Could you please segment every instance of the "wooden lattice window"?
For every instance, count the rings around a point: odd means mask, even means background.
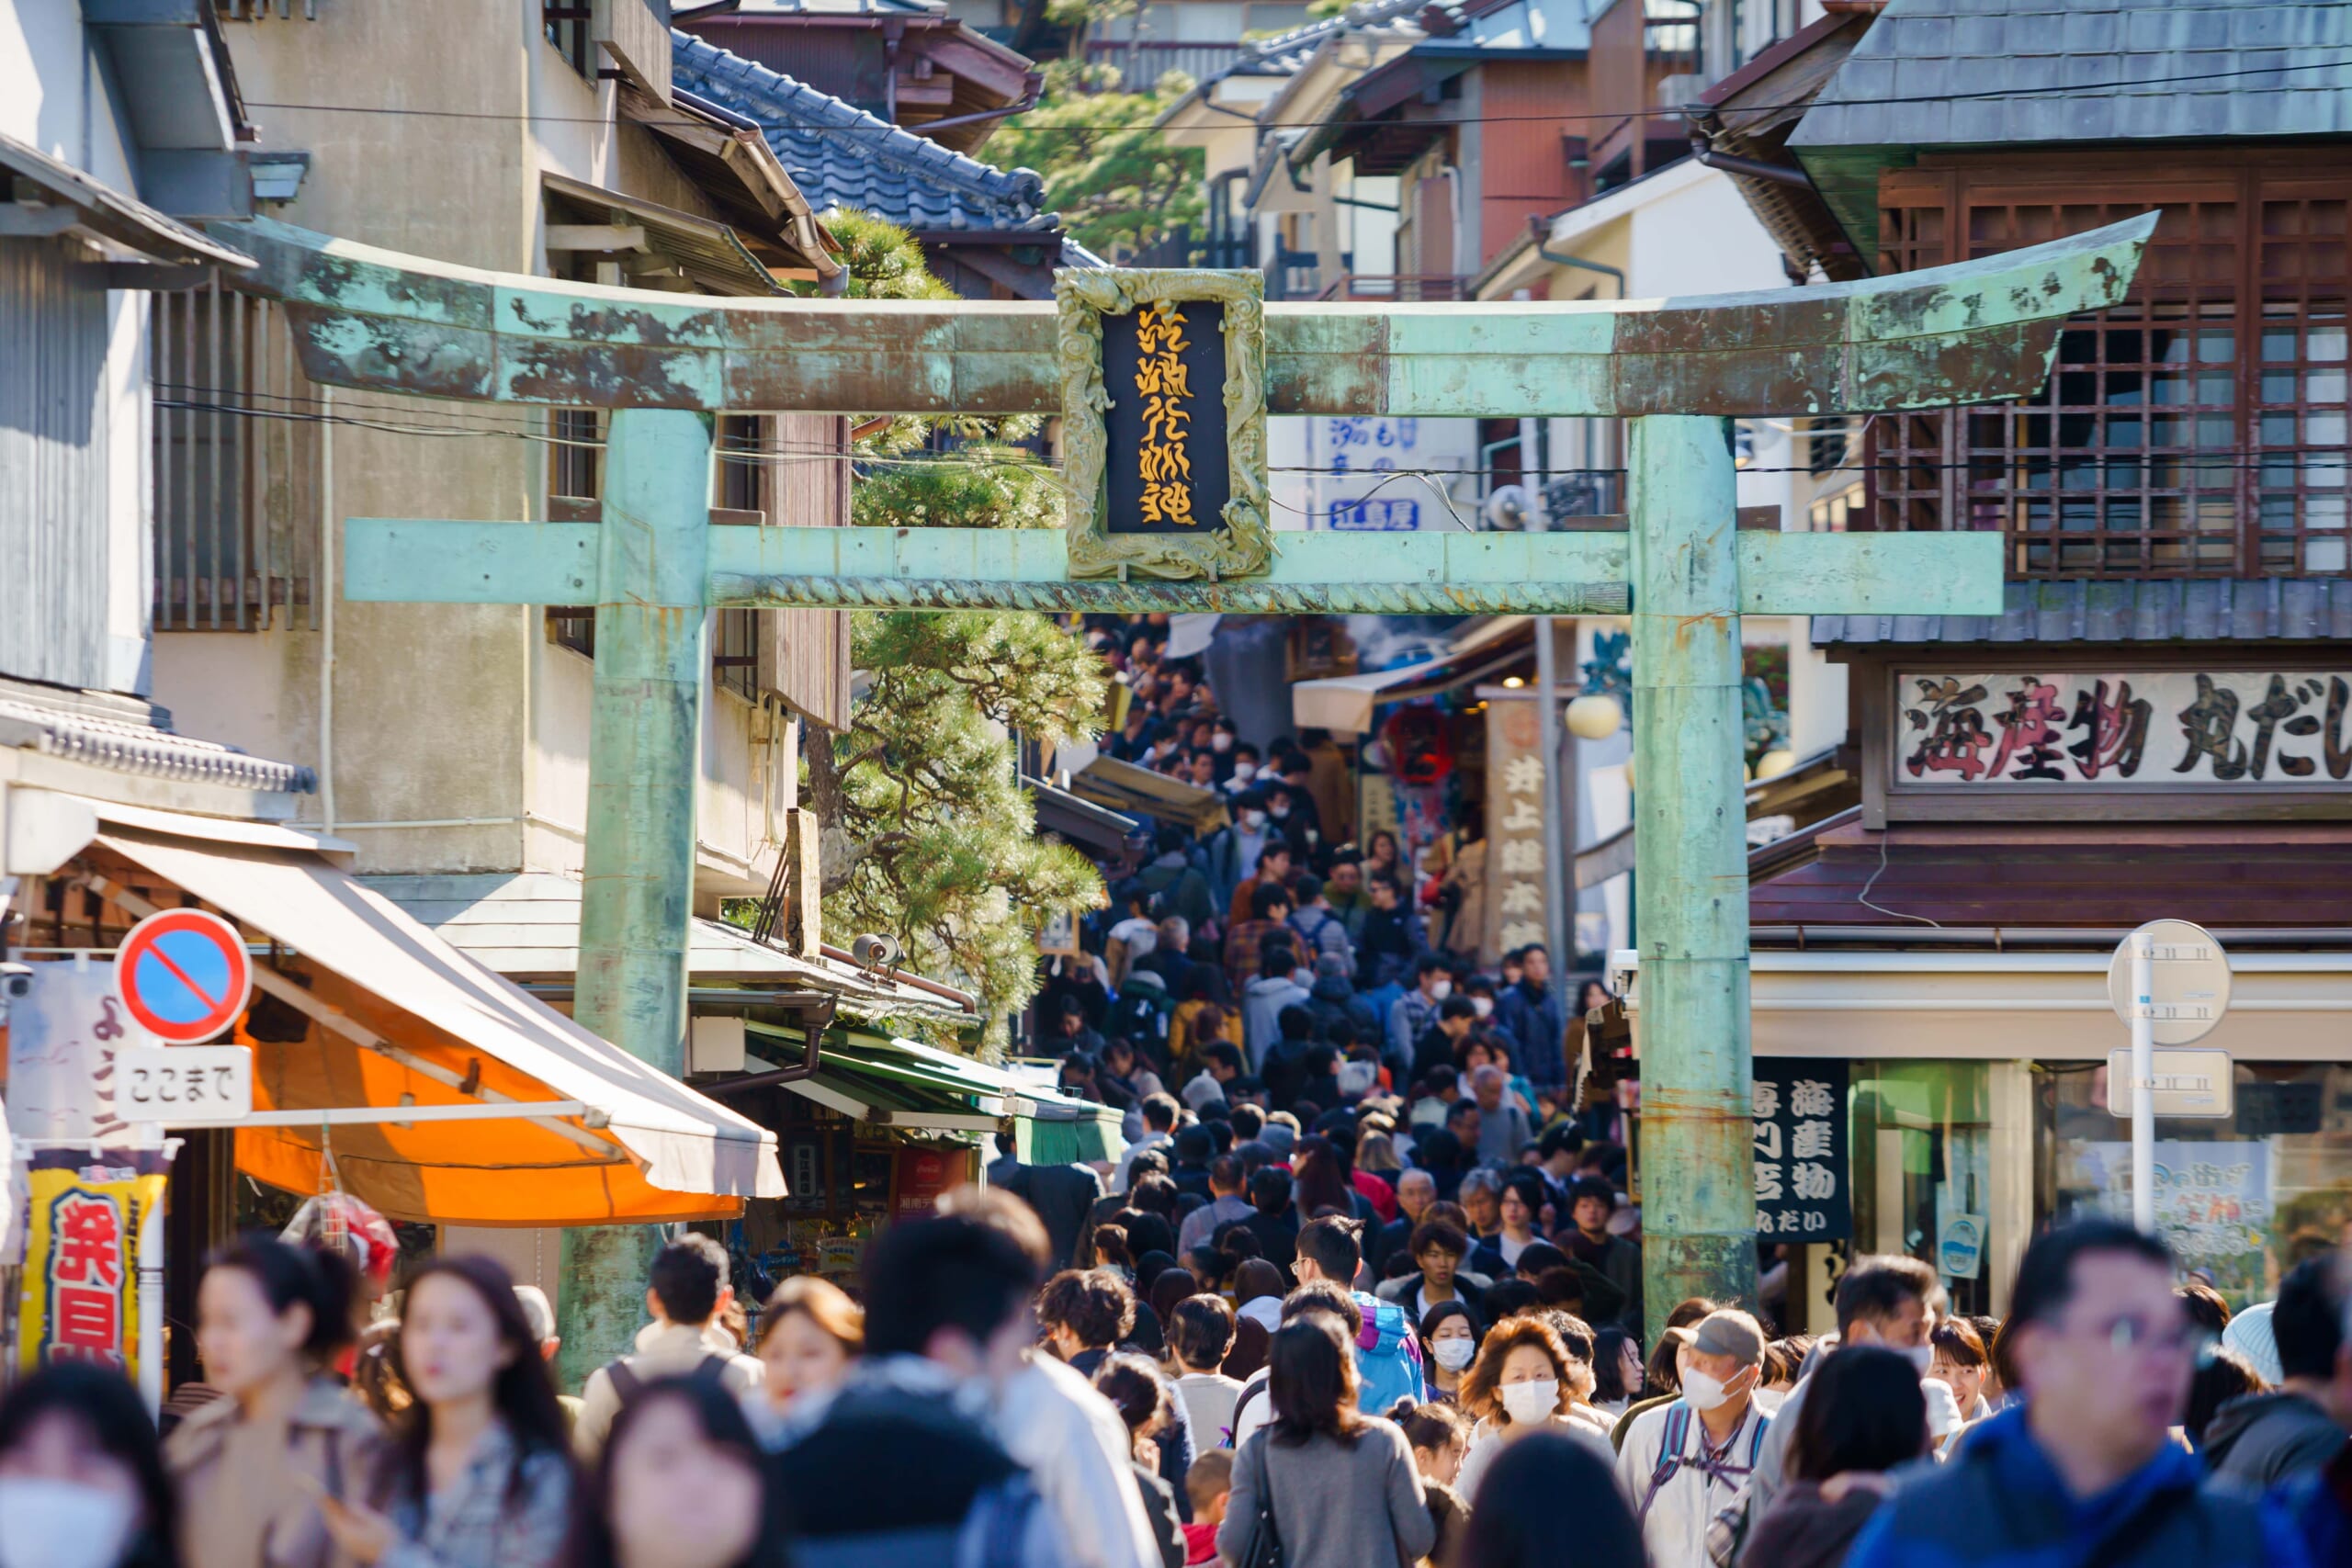
[[[1882,190],[1882,263],[1892,272],[1969,260],[2075,233],[2157,207],[2163,214],[2130,301],[2065,328],[2050,379],[2035,396],[2014,404],[1875,418],[1869,430],[1870,521],[1881,530],[1999,529],[2011,537],[2011,574],[2025,578],[2346,574],[2346,215],[2352,180],[2252,167],[2173,170],[2161,176],[2072,170],[2064,176],[2011,162],[1993,169],[1924,169],[1888,175]]]

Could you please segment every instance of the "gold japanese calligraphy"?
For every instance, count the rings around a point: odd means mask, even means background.
[[[1186,450],[1187,426],[1191,419],[1189,371],[1179,356],[1191,344],[1184,335],[1186,318],[1178,304],[1163,301],[1142,308],[1137,316],[1138,363],[1134,379],[1136,393],[1145,399],[1143,432],[1136,457],[1141,482],[1140,521],[1145,524],[1196,525],[1193,503],[1193,475]]]

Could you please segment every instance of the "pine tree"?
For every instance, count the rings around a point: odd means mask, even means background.
[[[992,1044],[1036,989],[1035,932],[1048,916],[1102,903],[1101,878],[1081,854],[1035,837],[1030,795],[1017,784],[1010,732],[1050,744],[1099,732],[1106,682],[1102,661],[1046,615],[1016,612],[857,612],[853,618],[853,666],[867,677],[843,731],[812,725],[804,755],[809,804],[822,827],[820,852],[825,925],[834,931],[889,932],[899,940],[910,969],[947,976],[978,992]],[[862,420],[853,452],[862,469],[852,493],[856,525],[1035,527],[1060,525],[1058,476],[1016,442],[1035,436],[1034,419]],[[843,243],[854,298],[952,299],[904,231],[861,213],[832,212],[826,224]],[[964,443],[949,452],[929,451],[943,432]]]

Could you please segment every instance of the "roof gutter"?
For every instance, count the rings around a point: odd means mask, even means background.
[[[1545,261],[1609,276],[1615,280],[1618,300],[1627,298],[1626,276],[1623,270],[1551,249],[1545,243],[1545,226],[1547,220],[1532,216],[1529,220],[1529,231],[1537,254]]]
[[[1694,127],[1689,135],[1692,155],[1702,165],[1732,175],[1758,179],[1773,183],[1811,188],[1813,182],[1803,171],[1755,159],[1737,156],[1717,151],[1705,132]]]
[[[905,128],[914,134],[925,135],[935,130],[996,119],[1025,112],[1037,107],[1042,96],[1042,87],[1034,87],[1023,100],[1008,107],[929,121]]]

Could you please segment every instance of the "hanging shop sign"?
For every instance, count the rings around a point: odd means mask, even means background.
[[[2262,1287],[2274,1201],[2273,1145],[2265,1139],[2155,1142],[2153,1156],[2154,1226],[2187,1266],[2211,1269],[2217,1287],[2232,1297]],[[2133,1213],[2131,1145],[2124,1141],[2087,1141],[2073,1146],[2077,1168],[2065,1176],[2067,1185],[2091,1190],[2101,1210],[2126,1220]]]
[[[1228,578],[1261,573],[1271,558],[1272,533],[1266,482],[1262,276],[1255,271],[1072,269],[1057,274],[1069,502],[1069,571],[1073,578],[1136,574],[1167,579]]]
[[[8,1009],[6,1111],[10,1133],[26,1143],[63,1142],[86,1145],[120,1138],[126,1124],[115,1111],[115,1055],[133,1043],[137,1031],[117,992],[113,967],[99,954],[29,964],[27,995],[12,1000]]]
[[[1754,1137],[1754,1174],[1759,1235],[1809,1243],[1845,1239],[1852,1235],[1849,1153],[1849,1064],[1842,1060],[1808,1058],[1757,1058],[1752,1066],[1751,1100]]]
[[[17,1371],[28,1374],[51,1362],[78,1360],[113,1368],[137,1380],[144,1314],[162,1311],[162,1302],[141,1292],[139,1248],[144,1224],[164,1199],[168,1157],[160,1150],[106,1151],[92,1158],[86,1150],[76,1156],[57,1150],[36,1156],[28,1178],[27,1247],[20,1282]]]
[[[1900,670],[1895,676],[1890,754],[1894,786],[2077,794],[2188,786],[2248,789],[2327,790],[2352,782],[2352,674],[2323,671],[2209,671],[2188,668],[2164,671],[2003,671]]]

